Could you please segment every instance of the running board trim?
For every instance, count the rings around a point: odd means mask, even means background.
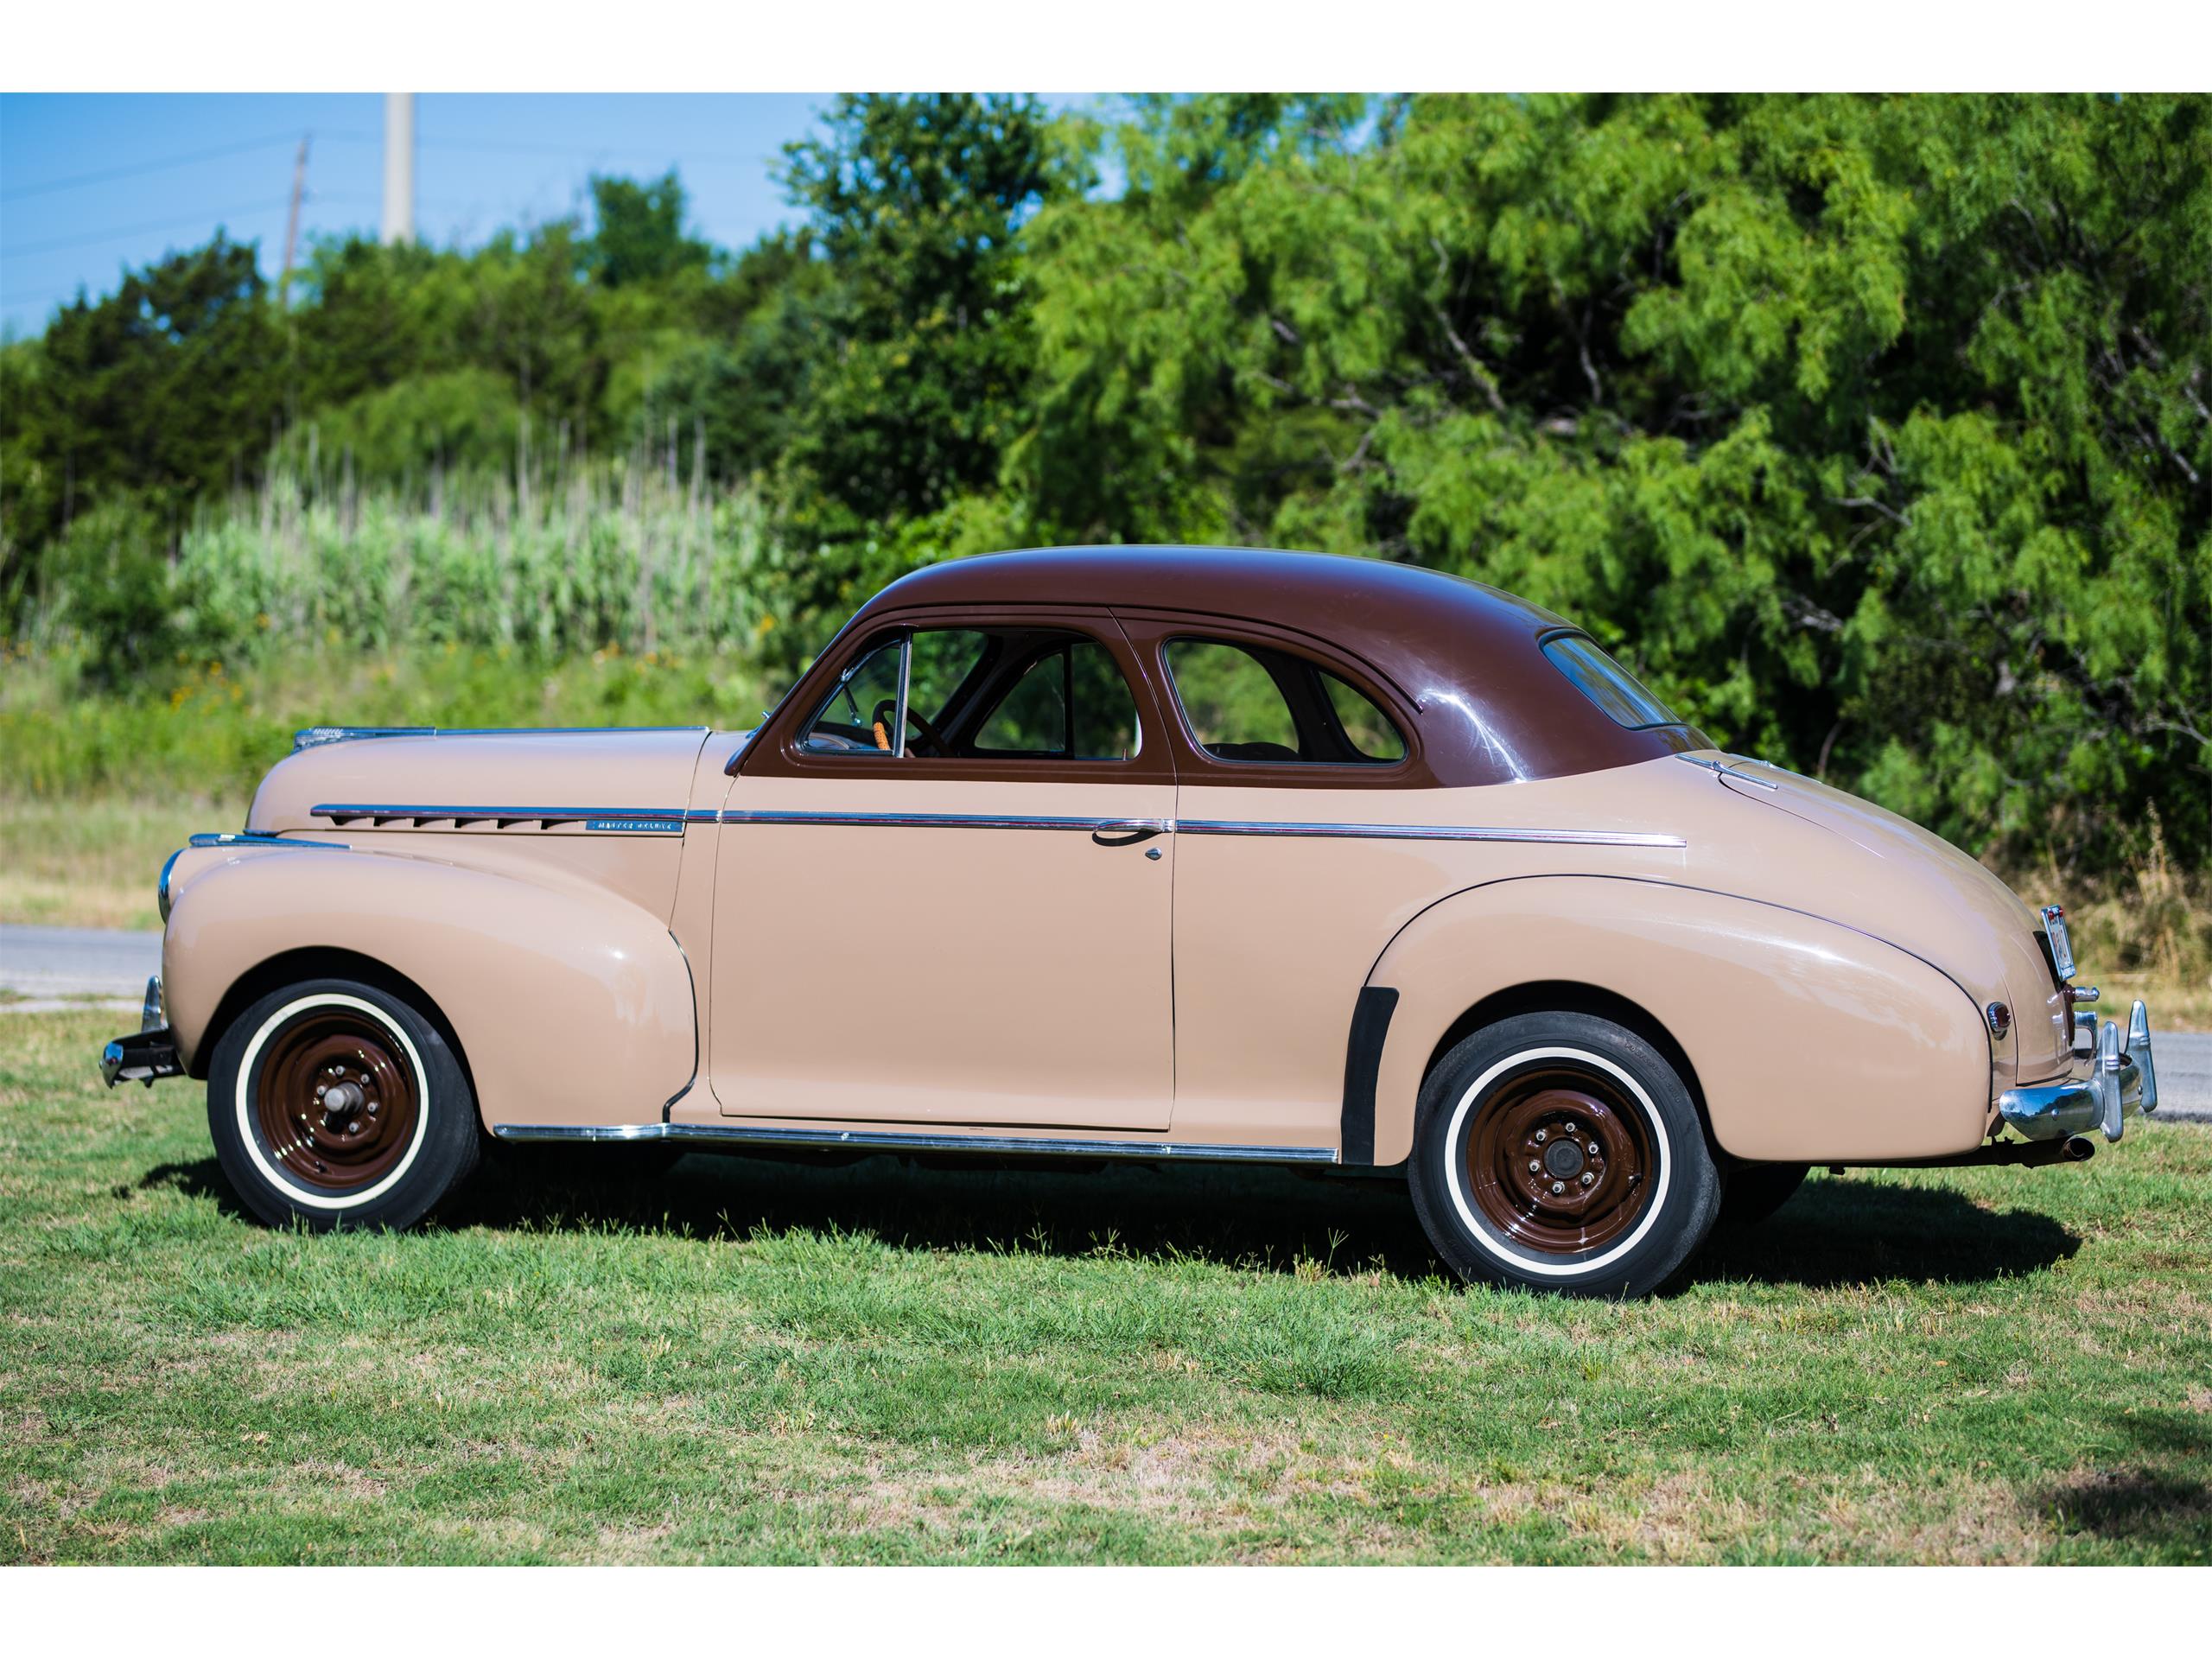
[[[633,1142],[650,1141],[794,1146],[874,1151],[1011,1154],[1153,1160],[1202,1160],[1272,1163],[1338,1163],[1337,1148],[1086,1140],[1028,1136],[957,1135],[735,1124],[650,1123],[595,1125],[499,1124],[492,1128],[496,1139],[518,1142]]]

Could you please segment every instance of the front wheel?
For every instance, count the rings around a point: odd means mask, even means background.
[[[318,979],[283,988],[260,998],[224,1032],[211,1058],[208,1101],[211,1133],[224,1172],[245,1207],[270,1224],[405,1228],[421,1218],[469,1173],[477,1160],[479,1129],[472,1090],[457,1057],[424,1013],[380,988],[343,979]]]
[[[1438,1253],[1465,1280],[1594,1296],[1616,1297],[1653,1293],[1680,1270],[1710,1231],[1720,1205],[1721,1182],[1689,1090],[1658,1050],[1634,1032],[1594,1015],[1562,1012],[1516,1015],[1463,1039],[1435,1067],[1421,1089],[1409,1177],[1415,1208]]]

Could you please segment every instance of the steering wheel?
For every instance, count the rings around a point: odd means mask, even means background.
[[[894,747],[890,736],[896,716],[895,699],[882,699],[877,703],[872,712],[872,729],[875,733],[878,750],[889,751]],[[951,754],[950,746],[932,722],[916,708],[910,705],[906,712],[909,718],[933,746],[938,754],[943,756]]]

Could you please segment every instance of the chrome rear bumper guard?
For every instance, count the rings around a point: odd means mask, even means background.
[[[2125,1032],[2113,1019],[2095,1022],[2094,1051],[2076,1068],[2077,1075],[2067,1079],[2007,1090],[1999,1096],[1998,1108],[2002,1122],[2030,1141],[2058,1140],[2096,1128],[2109,1142],[2121,1140],[2127,1116],[2156,1111],[2158,1098],[2150,1025],[2145,1004],[2134,1001]],[[2094,1019],[2085,1014],[2080,1017],[2085,1029]]]

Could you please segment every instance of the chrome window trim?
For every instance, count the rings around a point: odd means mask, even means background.
[[[741,1123],[660,1123],[585,1125],[499,1124],[492,1128],[496,1138],[513,1141],[613,1142],[661,1141],[803,1146],[867,1150],[1025,1154],[1155,1160],[1194,1160],[1335,1164],[1340,1160],[1337,1148],[1116,1141],[1053,1137],[803,1128]]]

